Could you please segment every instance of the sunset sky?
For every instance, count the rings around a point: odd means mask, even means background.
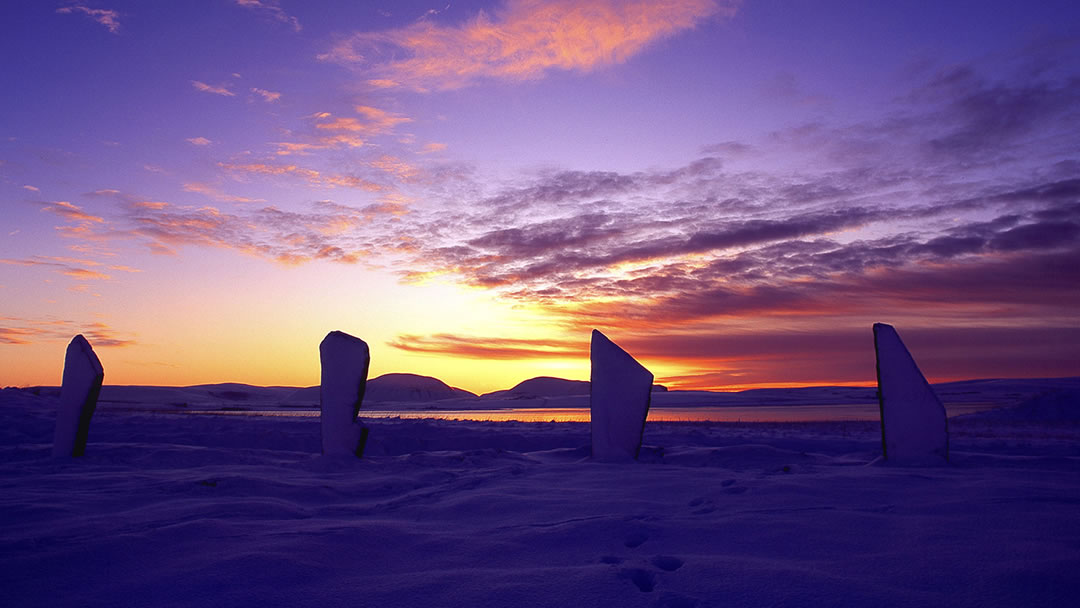
[[[106,383],[180,385],[229,381],[266,385],[317,385],[319,340],[338,329],[365,339],[372,350],[371,374],[412,371],[476,392],[498,390],[539,374],[587,380],[589,331],[595,326],[633,354],[670,388],[725,388],[874,382],[872,322],[894,324],[930,380],[1080,375],[1080,3],[1069,1],[575,0],[304,2],[296,0],[83,1],[13,0],[0,5],[0,385],[59,384],[65,345],[78,332],[91,340],[106,370]]]

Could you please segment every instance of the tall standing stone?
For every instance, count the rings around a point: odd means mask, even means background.
[[[873,325],[877,365],[878,391],[882,425],[883,455],[886,460],[897,463],[918,464],[930,464],[948,460],[948,441],[947,418],[945,408],[923,375],[894,328],[890,325],[877,323]]]
[[[646,418],[650,405],[653,375],[622,349],[597,330],[593,330],[591,341],[591,371],[590,394],[592,458],[603,461],[622,461],[636,459],[640,450]]]
[[[322,449],[324,455],[336,456],[349,455],[362,456],[368,430],[356,422],[365,390],[370,360],[368,345],[363,340],[339,331],[331,331],[320,344],[321,375],[320,394]]]
[[[77,457],[83,455],[85,451],[90,421],[96,407],[104,376],[103,367],[88,341],[81,335],[77,335],[70,342],[66,351],[60,396],[60,402],[54,435],[53,457],[72,456]]]

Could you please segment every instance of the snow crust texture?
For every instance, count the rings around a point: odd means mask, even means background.
[[[318,418],[132,412],[102,404],[95,416],[93,446],[79,462],[49,458],[57,399],[8,388],[0,391],[0,584],[3,607],[61,608],[281,606],[441,608],[654,607],[735,608],[767,606],[909,608],[917,606],[980,608],[1075,605],[1079,592],[1080,425],[972,418],[950,420],[950,466],[905,470],[865,464],[881,454],[879,422],[777,423],[649,423],[640,456],[633,466],[589,462],[588,423],[479,423],[425,420],[374,420],[364,459],[319,457]]]
[[[948,460],[948,436],[946,410],[920,370],[893,326],[878,323],[873,326],[877,361],[879,397],[882,423],[883,455],[890,462],[901,464],[931,464]]]
[[[646,419],[650,405],[653,375],[630,355],[597,330],[593,330],[591,344],[590,420],[593,459],[603,461],[622,461],[636,459],[639,453]]]
[[[331,331],[320,344],[321,375],[320,392],[322,454],[330,456],[362,455],[367,431],[355,421],[364,396],[370,360],[368,345],[363,340],[339,331]]]
[[[75,456],[82,456],[85,451],[91,417],[95,411],[104,376],[103,367],[88,341],[81,335],[77,335],[70,342],[66,351],[59,406],[55,429],[52,453],[54,457]]]

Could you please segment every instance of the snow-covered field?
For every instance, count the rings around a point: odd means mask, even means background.
[[[299,417],[180,415],[101,406],[93,419],[85,458],[50,458],[56,398],[8,388],[0,392],[0,594],[4,606],[900,606],[1021,606],[1073,604],[1080,595],[1080,408],[1074,391],[1035,398],[1013,410],[998,410],[950,420],[951,464],[938,467],[894,467],[875,462],[882,449],[876,422],[758,423],[648,423],[641,460],[631,465],[590,463],[587,423],[458,422],[431,420],[373,420],[364,460],[321,458],[318,418]]]

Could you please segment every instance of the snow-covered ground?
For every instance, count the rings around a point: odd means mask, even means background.
[[[1080,594],[1080,410],[1075,391],[1035,397],[1016,407],[949,419],[951,463],[938,467],[882,466],[880,429],[876,422],[647,424],[640,461],[629,465],[588,462],[589,428],[585,423],[456,422],[431,420],[373,420],[364,460],[320,457],[319,418],[193,415],[135,412],[102,403],[91,424],[85,458],[50,458],[56,397],[7,388],[0,392],[0,592],[5,606],[764,606],[1007,606],[1072,604]],[[1013,405],[1019,397],[1005,390],[1000,405]]]

